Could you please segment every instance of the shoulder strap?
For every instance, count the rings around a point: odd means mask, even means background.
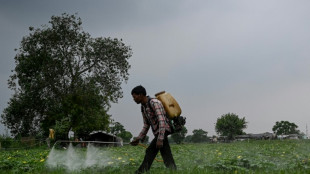
[[[154,111],[150,103],[150,101],[152,98],[148,96],[148,100],[147,104],[152,112],[154,112]],[[152,126],[150,119],[146,114],[146,118],[149,124],[152,128],[153,131],[154,129],[153,128],[153,124]],[[141,112],[143,113],[145,110],[145,106],[144,108],[141,104]]]
[[[154,110],[151,104],[151,100],[154,99],[148,96],[148,103],[147,103],[151,111],[154,112]]]
[[[153,106],[152,108],[150,101],[154,98],[152,98],[148,96],[148,99],[147,104],[152,112],[154,112]],[[141,107],[141,112],[145,111],[144,110],[142,104]]]

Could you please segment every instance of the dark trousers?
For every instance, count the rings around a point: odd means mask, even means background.
[[[165,165],[168,169],[169,168],[173,170],[176,170],[176,166],[173,158],[168,140],[167,136],[166,135],[163,141],[163,147],[159,149],[157,147],[156,149],[157,136],[155,136],[148,148],[146,150],[145,156],[143,161],[136,173],[142,173],[147,171],[151,169],[150,168],[159,150],[160,152],[162,157]]]

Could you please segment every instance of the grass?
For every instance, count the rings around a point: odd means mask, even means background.
[[[310,140],[286,140],[282,141],[278,140],[266,141],[261,141],[249,141],[229,143],[205,144],[193,144],[171,145],[172,151],[178,170],[176,171],[170,171],[164,167],[163,162],[154,162],[149,173],[169,173],[173,174],[178,173],[202,173],[212,173],[216,174],[227,173],[275,173],[279,174],[304,173],[310,173]],[[0,173],[10,174],[11,173],[50,173],[54,174],[71,173],[81,173],[85,174],[98,173],[133,173],[139,166],[143,159],[145,149],[139,146],[126,146],[122,147],[96,148],[90,158],[93,165],[86,166],[82,166],[82,161],[84,164],[87,153],[87,149],[75,148],[75,155],[68,161],[58,161],[57,167],[48,167],[53,154],[48,157],[51,149],[39,148],[26,150],[0,151]],[[69,155],[68,150],[57,150],[56,156],[58,160]],[[68,170],[68,166],[71,166],[78,163],[78,170]],[[78,160],[84,157],[84,161]],[[160,155],[156,158],[160,159]]]

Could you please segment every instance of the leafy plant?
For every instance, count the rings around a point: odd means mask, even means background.
[[[309,155],[310,144],[310,140],[301,140],[297,141],[291,140],[274,140],[272,141],[257,141],[226,143],[219,143],[213,144],[209,143],[189,144],[184,144],[180,145],[176,144],[171,144],[172,153],[177,166],[177,171],[168,171],[163,163],[154,161],[151,168],[150,173],[202,173],[200,174],[209,173],[217,174],[232,173],[253,173],[258,174],[271,173],[278,174],[310,173],[310,153]],[[133,173],[138,168],[144,157],[145,149],[139,146],[125,146],[123,147],[107,147],[97,148],[95,155],[98,157],[97,161],[103,165],[83,168],[73,173],[128,173]],[[64,167],[59,167],[53,168],[47,167],[47,162],[48,158],[52,158],[50,151],[43,148],[37,148],[33,149],[22,149],[11,151],[0,151],[0,173],[68,173],[68,169]],[[75,152],[80,154],[86,158],[87,154],[87,149],[79,148],[75,148]],[[69,150],[59,150],[60,153],[66,156]],[[155,158],[162,159],[159,156]]]

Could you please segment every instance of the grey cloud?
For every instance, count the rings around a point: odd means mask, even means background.
[[[249,124],[246,132],[256,133],[270,131],[275,121],[284,120],[295,122],[299,127],[301,131],[305,131],[305,124],[310,122],[308,106],[310,95],[309,66],[310,26],[309,19],[310,13],[308,9],[310,2],[303,0],[296,2],[285,0],[270,1],[266,0],[258,1],[154,1],[47,1],[32,0],[28,1],[1,2],[0,11],[2,24],[0,35],[6,41],[1,41],[1,90],[1,103],[7,103],[10,91],[5,89],[7,77],[14,64],[13,58],[15,53],[13,49],[17,47],[22,37],[26,35],[29,26],[37,27],[48,22],[52,15],[58,15],[64,12],[73,13],[77,12],[82,19],[85,30],[95,37],[104,36],[123,38],[124,42],[132,47],[134,54],[130,61],[132,66],[128,83],[123,85],[124,97],[118,104],[113,104],[110,112],[115,120],[124,124],[125,128],[135,134],[139,133],[142,122],[139,107],[133,101],[130,94],[131,89],[135,86],[141,84],[145,86],[149,94],[153,95],[160,90],[166,90],[173,94],[179,101],[184,113],[188,118],[189,135],[193,129],[201,128],[208,131],[210,135],[214,134],[214,124],[219,116],[228,112],[233,112],[245,117]]]

